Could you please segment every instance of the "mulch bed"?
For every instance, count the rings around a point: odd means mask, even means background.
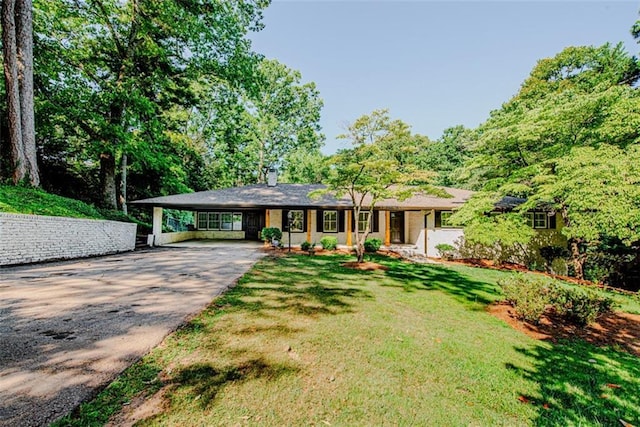
[[[513,307],[506,303],[491,304],[486,310],[492,315],[508,323],[509,325],[535,339],[556,342],[562,339],[572,339],[579,338],[598,346],[618,346],[640,358],[640,315],[618,312],[613,312],[602,316],[595,322],[585,327],[581,327],[568,322],[549,310],[543,317],[537,325],[517,319]]]

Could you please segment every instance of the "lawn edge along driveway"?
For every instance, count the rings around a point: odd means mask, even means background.
[[[239,243],[216,243],[211,246],[166,248],[81,260],[0,269],[0,415],[0,426],[46,425],[68,413],[110,382],[127,367],[160,343],[164,337],[207,306],[211,300],[234,284],[264,253],[257,244]]]

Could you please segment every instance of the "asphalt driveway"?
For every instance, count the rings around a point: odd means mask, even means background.
[[[217,295],[223,292],[264,255],[257,243],[216,243],[212,245],[186,245],[82,260],[0,269],[0,426],[35,426],[46,425],[66,414],[109,382],[129,365],[161,342],[163,338],[192,316],[202,310]]]

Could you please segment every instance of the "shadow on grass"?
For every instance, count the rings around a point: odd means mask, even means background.
[[[490,282],[475,279],[452,269],[437,265],[412,263],[404,261],[386,258],[378,258],[377,261],[390,267],[385,276],[394,279],[398,284],[386,283],[382,286],[396,286],[401,287],[407,292],[413,292],[421,290],[437,290],[447,293],[462,302],[472,302],[484,304],[489,304],[499,299],[501,295],[498,286]]]
[[[517,372],[525,378],[536,382],[541,387],[538,395],[523,394],[523,400],[536,407],[539,413],[535,425],[542,426],[569,425],[621,425],[620,419],[637,426],[640,421],[640,365],[637,357],[610,349],[597,347],[577,340],[564,342],[551,346],[539,345],[534,348],[522,348],[517,350],[532,359],[534,367],[530,369],[510,365],[506,367]]]
[[[217,367],[210,364],[194,364],[179,370],[170,383],[175,387],[185,392],[189,399],[196,399],[203,410],[209,407],[215,400],[219,392],[228,384],[241,382],[263,378],[270,380],[276,379],[284,375],[295,375],[300,368],[284,364],[269,364],[263,358],[258,358],[235,365],[222,367]]]
[[[364,288],[368,276],[365,272],[339,267],[343,257],[319,257],[292,256],[286,257],[267,259],[239,281],[237,286],[230,290],[214,302],[213,307],[226,311],[245,310],[262,313],[274,310],[288,310],[300,315],[311,316],[347,313],[352,311],[353,299],[373,299],[372,294]]]

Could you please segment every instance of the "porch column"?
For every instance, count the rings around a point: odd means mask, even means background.
[[[312,221],[312,217],[313,217],[311,209],[307,209],[307,237],[306,241],[311,243],[311,237]]]
[[[390,238],[390,211],[385,211],[385,236],[384,245],[388,247],[389,247],[391,243]]]
[[[154,207],[153,210],[152,233],[152,241],[147,243],[153,246],[160,236],[162,232],[163,207]]]
[[[352,221],[351,217],[352,215],[352,211],[347,209],[346,214],[346,244],[350,249],[352,246],[352,234],[351,227]]]
[[[270,227],[270,209],[265,209],[265,227]]]

